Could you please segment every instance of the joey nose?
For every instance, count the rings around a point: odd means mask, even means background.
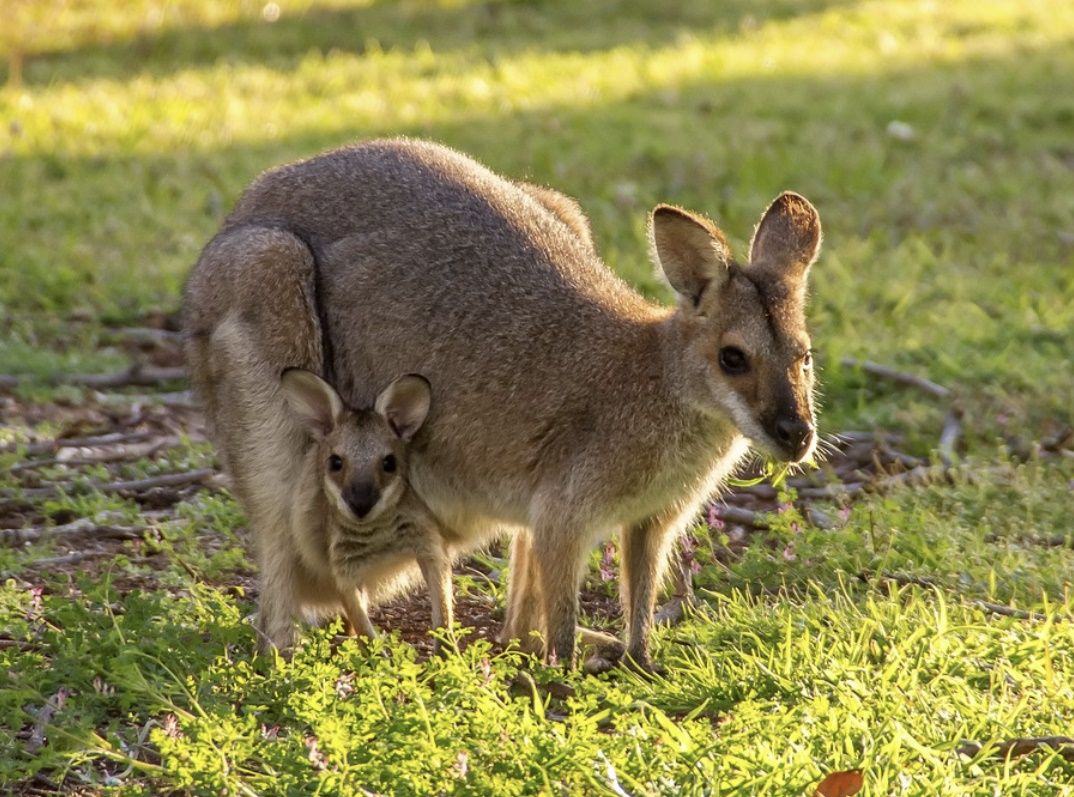
[[[362,484],[352,484],[343,491],[343,499],[357,519],[364,519],[376,505],[379,499],[379,492],[373,484],[369,483]]]
[[[776,421],[774,429],[776,440],[788,456],[788,461],[798,461],[803,457],[812,444],[815,431],[812,423],[796,415],[782,417]]]

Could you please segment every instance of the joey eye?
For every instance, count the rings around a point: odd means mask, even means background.
[[[744,374],[750,370],[749,362],[745,353],[739,348],[732,346],[723,347],[719,352],[719,364],[721,369],[728,375],[739,375]]]
[[[398,469],[397,461],[394,455],[390,454],[383,458],[381,465],[382,469],[385,473],[393,473]]]
[[[338,472],[342,470],[343,466],[343,461],[341,457],[335,454],[331,454],[327,460],[327,465],[330,472]]]

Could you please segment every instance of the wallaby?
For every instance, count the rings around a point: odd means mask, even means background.
[[[671,543],[747,452],[749,442],[782,461],[799,462],[811,456],[816,440],[810,343],[805,321],[806,276],[819,251],[821,232],[817,211],[801,196],[784,192],[764,213],[751,241],[748,265],[738,265],[722,232],[709,220],[665,204],[653,210],[650,226],[652,255],[678,297],[674,308],[653,304],[628,287],[599,260],[581,209],[557,192],[509,181],[449,148],[410,139],[364,142],[266,172],[247,189],[219,233],[268,241],[285,232],[301,254],[274,253],[273,268],[312,274],[326,350],[325,372],[348,403],[364,407],[374,399],[371,389],[401,372],[423,373],[436,387],[436,402],[411,445],[409,483],[441,523],[473,547],[506,528],[514,531],[504,636],[562,663],[575,662],[579,588],[590,549],[600,539],[621,530],[621,589],[630,658],[637,667],[651,670],[650,636],[654,603]]]
[[[412,582],[415,559],[428,587],[434,629],[450,629],[452,621],[451,553],[428,509],[406,485],[406,443],[423,423],[430,406],[430,384],[417,374],[399,377],[379,394],[371,411],[348,408],[329,384],[311,372],[292,367],[281,376],[283,397],[316,443],[307,452],[302,472],[307,481],[295,486],[292,514],[304,513],[294,521],[293,557],[301,574],[296,592],[289,597],[287,578],[273,586],[272,612],[291,604],[289,614],[267,612],[261,623],[267,639],[278,647],[289,638],[296,609],[325,604],[332,609],[342,606],[351,633],[370,638],[377,634],[368,616],[368,605],[387,599]],[[439,650],[441,639],[436,638],[433,649]]]
[[[429,382],[415,374],[395,378],[361,411],[347,406],[329,384],[315,374],[323,370],[323,344],[315,297],[313,264],[304,245],[286,233],[270,230],[241,230],[218,235],[204,250],[187,283],[182,311],[186,353],[195,389],[205,405],[209,433],[232,480],[232,489],[247,515],[255,541],[260,574],[258,627],[261,652],[276,648],[288,656],[297,640],[296,617],[343,611],[352,633],[374,635],[366,608],[407,586],[421,569],[431,596],[433,626],[450,628],[452,620],[449,543],[415,493],[406,486],[409,440],[422,424],[431,404]]]

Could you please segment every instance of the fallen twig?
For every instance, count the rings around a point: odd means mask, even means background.
[[[52,527],[41,527],[21,529],[0,529],[0,544],[9,545],[18,545],[62,537],[66,539],[86,535],[90,535],[103,539],[136,539],[141,537],[147,529],[142,527],[117,526],[97,523],[88,518],[80,518],[70,523]]]
[[[24,652],[36,650],[40,647],[38,644],[24,640],[4,639],[0,639],[0,650],[5,649],[15,649]]]
[[[840,362],[844,367],[853,368],[859,368],[869,374],[914,387],[935,397],[943,399],[950,397],[951,393],[949,389],[922,377],[887,367],[868,360],[857,360],[853,358],[845,358]]]
[[[136,363],[125,372],[110,374],[60,374],[44,381],[54,385],[71,385],[98,389],[133,386],[154,386],[178,381],[186,378],[188,373],[184,367],[158,367]],[[30,377],[11,375],[0,375],[0,387],[11,389],[25,382],[37,381]]]
[[[979,599],[966,598],[967,605],[980,609],[988,613],[1025,620],[1042,621],[1048,620],[1048,616],[1044,614],[993,603]],[[929,577],[913,576],[897,573],[884,573],[876,576],[877,583],[890,582],[900,585],[912,585],[929,589],[938,588],[944,588],[944,584],[937,579]],[[860,579],[867,582],[873,576],[867,572],[863,572],[858,575]],[[1062,621],[1066,618],[1057,615],[1054,619]]]
[[[715,516],[726,523],[741,525],[764,530],[770,526],[761,513],[733,505],[717,503],[712,505]]]
[[[963,414],[962,409],[954,405],[947,414],[937,447],[937,451],[944,466],[952,467],[956,459],[955,447],[962,433],[962,418]]]
[[[993,603],[977,599],[973,599],[968,602],[974,606],[988,613],[1020,619],[1040,621],[1045,621],[1047,616],[1038,612],[1033,612]],[[1055,619],[1063,619],[1058,617]]]
[[[113,339],[127,340],[136,343],[179,343],[182,339],[182,333],[169,330],[147,327],[129,327],[110,330],[105,331],[106,336]]]
[[[216,471],[210,467],[189,472],[169,474],[143,479],[89,485],[91,489],[106,494],[121,492],[139,492],[154,488],[178,486],[199,482],[216,475]],[[56,495],[71,485],[55,484],[44,487],[0,491],[0,497],[14,497],[18,495],[37,497]]]
[[[179,436],[169,435],[139,443],[125,444],[112,444],[108,446],[80,447],[90,449],[84,456],[74,457],[60,456],[42,460],[28,460],[18,463],[11,468],[11,472],[16,472],[60,465],[75,467],[125,461],[132,461],[150,457],[164,448],[175,447],[180,444]],[[63,446],[69,450],[77,447]]]
[[[969,758],[974,758],[987,748],[990,757],[1005,759],[1024,756],[1039,751],[1054,751],[1068,761],[1074,761],[1074,738],[1060,736],[1017,738],[999,742],[991,742],[984,744],[969,740],[962,742],[955,752]]]
[[[64,555],[52,557],[45,557],[25,563],[25,568],[36,570],[57,567],[63,567],[80,562],[95,556],[106,556],[110,553],[106,551],[77,551]]]
[[[22,444],[12,443],[0,447],[0,453],[9,453],[21,450],[28,456],[54,452],[58,449],[81,447],[89,448],[138,442],[150,439],[154,435],[149,432],[136,432],[132,433],[110,433],[102,435],[73,438],[61,438]]]

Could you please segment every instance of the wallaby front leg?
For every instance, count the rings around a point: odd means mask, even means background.
[[[364,587],[340,589],[339,597],[344,609],[344,615],[350,626],[351,633],[357,637],[364,637],[371,640],[378,635],[368,615],[368,597]]]
[[[453,627],[453,593],[451,561],[446,552],[439,552],[431,556],[423,556],[418,563],[427,586],[431,605],[431,627],[435,630],[446,629],[450,637],[454,642]],[[434,654],[441,655],[443,644],[441,638],[436,637],[433,644]]]
[[[587,559],[587,551],[582,543],[589,538],[577,525],[559,523],[554,526],[539,526],[534,529],[533,554],[536,566],[535,570],[542,593],[547,627],[547,659],[571,668],[575,666],[575,654],[578,632],[577,626],[579,593]]]
[[[654,670],[650,649],[650,641],[656,596],[665,574],[668,553],[679,525],[677,518],[671,522],[657,518],[651,518],[623,529],[621,540],[621,596],[627,633],[627,654],[635,666],[647,671]]]
[[[518,640],[520,648],[531,655],[543,656],[545,652],[545,636],[547,632],[544,611],[544,596],[533,550],[532,535],[529,530],[520,530],[513,539],[510,548],[507,604],[503,629],[499,640],[505,646],[513,640]]]

